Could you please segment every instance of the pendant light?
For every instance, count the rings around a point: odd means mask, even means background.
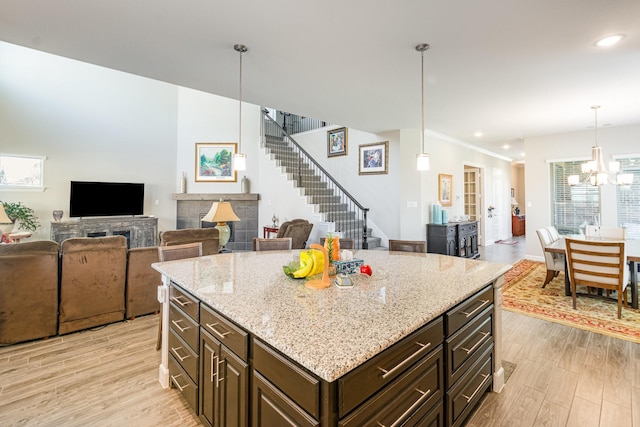
[[[582,173],[587,174],[582,183],[589,183],[594,186],[601,186],[607,183],[623,186],[628,186],[632,184],[633,180],[633,174],[619,174],[620,168],[620,163],[616,161],[610,162],[608,172],[605,165],[601,147],[598,144],[598,140],[597,131],[598,127],[597,110],[601,107],[598,105],[590,106],[594,111],[595,144],[592,148],[592,160],[581,165]],[[568,177],[568,184],[572,186],[578,185],[582,182],[578,175],[572,175]]]
[[[424,136],[425,132],[424,117],[424,52],[429,49],[430,45],[425,43],[417,45],[415,48],[415,50],[421,53],[421,115],[422,119],[421,126],[421,152],[416,156],[417,162],[417,171],[426,171],[430,169],[430,157],[428,153],[425,153]]]
[[[238,146],[238,150],[237,154],[234,154],[233,168],[237,171],[242,171],[246,170],[246,155],[242,152],[241,148],[242,136],[242,54],[248,50],[246,46],[242,44],[237,44],[233,46],[235,51],[239,52],[240,56],[239,79],[239,129]]]

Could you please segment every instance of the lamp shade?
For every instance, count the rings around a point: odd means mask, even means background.
[[[511,204],[512,206],[516,206],[519,205],[517,201],[513,196],[511,199]]]
[[[11,219],[7,216],[6,212],[2,203],[0,201],[0,224],[5,224],[12,223]]]
[[[202,218],[202,221],[213,222],[221,222],[240,221],[240,219],[234,212],[230,203],[222,201],[220,202],[214,202],[211,208],[207,214]]]

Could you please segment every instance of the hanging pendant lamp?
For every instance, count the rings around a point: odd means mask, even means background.
[[[421,152],[416,156],[417,162],[417,171],[428,171],[430,168],[430,158],[429,154],[425,152],[424,137],[425,132],[424,117],[424,52],[429,49],[430,45],[425,43],[417,45],[415,48],[415,50],[421,53],[421,116],[422,120],[421,125]]]
[[[240,56],[239,79],[239,123],[238,150],[237,154],[234,154],[233,161],[233,166],[234,170],[238,171],[242,171],[246,170],[246,154],[242,153],[241,145],[242,141],[242,54],[248,50],[246,46],[242,44],[237,44],[233,46],[235,51],[239,52]]]

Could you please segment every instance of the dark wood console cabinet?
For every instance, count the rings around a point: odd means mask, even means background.
[[[521,236],[525,234],[525,215],[512,215],[512,234],[514,237],[517,236]]]
[[[468,222],[441,224],[427,224],[427,253],[433,253],[470,258],[476,258],[479,256],[478,245],[478,221],[470,221]]]
[[[158,233],[158,220],[154,217],[101,217],[99,218],[86,218],[75,221],[55,222],[51,222],[51,240],[56,241],[59,245],[65,239],[78,237],[101,237],[117,235],[121,235],[127,238],[128,248],[156,246]]]

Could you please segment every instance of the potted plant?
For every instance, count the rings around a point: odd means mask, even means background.
[[[19,221],[19,229],[30,232],[35,232],[40,225],[37,217],[35,214],[34,210],[24,205],[20,202],[13,203],[11,202],[1,202],[8,217],[15,223],[16,220]]]

